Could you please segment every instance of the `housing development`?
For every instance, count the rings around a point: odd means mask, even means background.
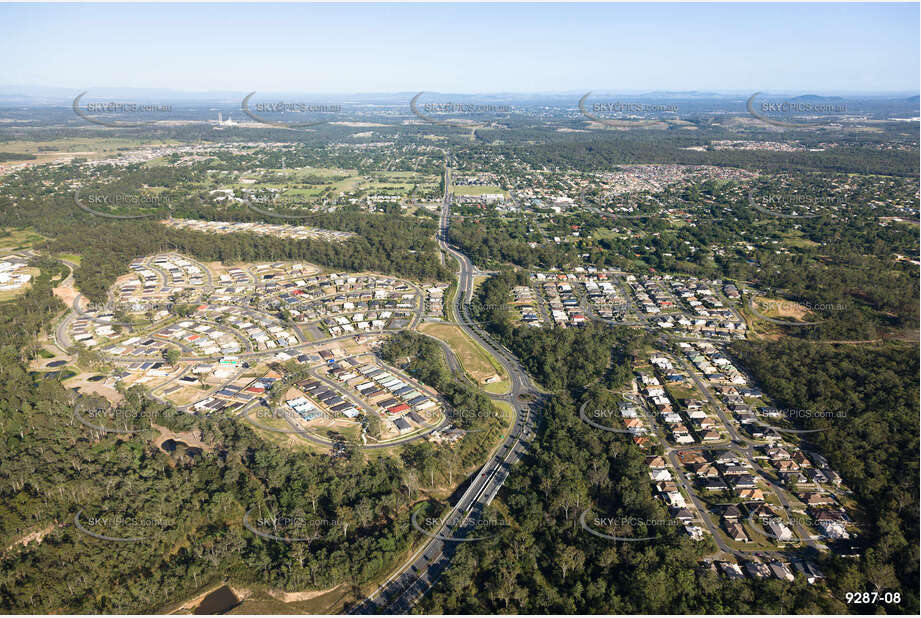
[[[602,4],[231,4],[216,12],[180,4],[55,6],[0,4],[0,49],[7,51],[0,94],[0,613],[124,615],[917,615],[921,604],[919,541],[921,188],[916,5]],[[137,38],[139,23],[164,36]]]

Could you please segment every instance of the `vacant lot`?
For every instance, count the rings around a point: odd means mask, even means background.
[[[117,137],[110,137],[94,138],[69,138],[45,141],[13,141],[2,143],[2,152],[36,155],[34,162],[38,164],[60,159],[68,159],[72,157],[79,157],[89,159],[108,158],[123,152],[148,146],[157,146],[174,145],[179,143],[167,140],[133,139]]]
[[[456,185],[452,187],[452,191],[459,196],[473,196],[487,194],[504,194],[507,198],[507,193],[499,187],[494,185]]]
[[[45,241],[44,237],[28,229],[24,229],[0,228],[0,251],[7,251],[22,250],[30,248],[33,244]]]
[[[444,341],[452,349],[471,380],[480,385],[484,385],[485,380],[498,375],[501,381],[485,385],[486,391],[500,393],[507,392],[509,388],[508,378],[504,371],[491,360],[487,352],[470,339],[458,326],[438,323],[426,323],[420,326],[419,331]]]
[[[796,302],[782,299],[772,299],[765,297],[756,297],[754,300],[754,306],[757,311],[764,315],[772,318],[785,319],[791,319],[801,321],[810,313],[809,310]]]

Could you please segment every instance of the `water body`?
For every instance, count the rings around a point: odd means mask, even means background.
[[[202,449],[197,447],[190,447],[189,445],[182,441],[171,439],[166,439],[160,446],[165,451],[175,458],[180,458],[184,456],[190,458],[200,457],[202,453]]]
[[[236,606],[240,601],[236,596],[229,586],[225,585],[215,590],[207,595],[193,612],[196,615],[207,615],[222,614]]]
[[[63,381],[76,375],[76,372],[69,369],[61,370],[46,372],[32,371],[29,372],[30,377],[32,377],[34,381],[45,380],[50,379],[59,381]],[[75,388],[71,390],[77,390]]]

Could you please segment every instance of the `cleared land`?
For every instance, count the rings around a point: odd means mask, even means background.
[[[454,185],[452,188],[452,192],[459,196],[474,196],[486,194],[502,194],[508,197],[506,192],[499,187],[494,185]]]
[[[466,372],[475,383],[484,387],[488,392],[497,393],[503,393],[508,392],[510,386],[508,378],[504,371],[491,360],[487,352],[470,339],[458,326],[438,323],[426,323],[419,327],[420,331],[444,341],[454,352]],[[496,375],[501,379],[497,382],[483,385],[485,380]]]
[[[179,145],[179,142],[166,140],[143,140],[123,138],[108,137],[104,138],[70,138],[37,142],[29,141],[12,141],[3,143],[0,151],[7,153],[13,153],[35,155],[37,159],[31,160],[35,165],[65,158],[78,157],[88,159],[110,158],[118,154],[145,147],[158,146]]]
[[[2,228],[0,231],[0,251],[11,251],[28,249],[33,245],[45,241],[44,237],[28,229],[12,229]]]
[[[781,319],[790,319],[798,321],[805,321],[806,316],[811,312],[797,302],[781,299],[773,299],[765,297],[756,297],[754,300],[754,307],[762,314],[772,318]]]

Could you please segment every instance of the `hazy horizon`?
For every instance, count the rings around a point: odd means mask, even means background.
[[[919,49],[919,4],[753,4],[318,4],[0,5],[0,49],[10,61],[0,68],[0,83],[20,88],[48,87],[74,90],[74,94],[94,88],[146,88],[190,93],[229,92],[374,94],[418,92],[459,93],[566,94],[590,91],[631,94],[656,92],[846,94],[898,94],[919,92],[919,54],[904,51]],[[138,37],[139,23],[150,36]]]

